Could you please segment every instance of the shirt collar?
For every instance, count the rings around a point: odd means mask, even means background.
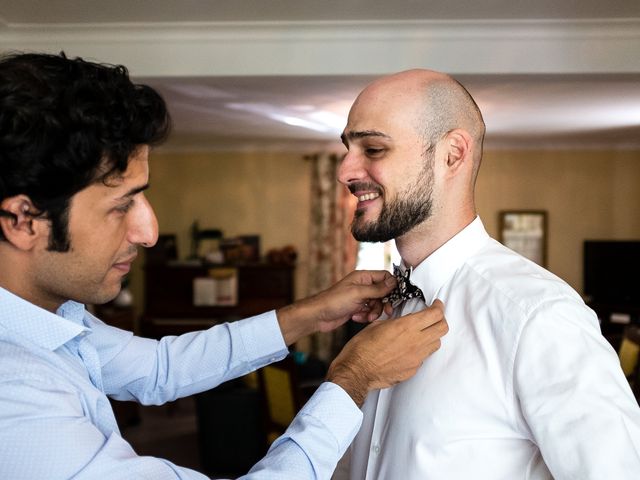
[[[85,309],[83,305],[72,301],[68,301],[61,305],[55,314],[43,309],[0,287],[0,327],[14,335],[46,349],[54,350],[84,332],[90,331],[84,324]]]
[[[409,280],[421,289],[425,298],[425,302],[429,305],[437,298],[436,296],[442,287],[464,263],[467,259],[478,251],[490,237],[486,231],[480,218],[476,217],[471,223],[440,247],[413,269]],[[405,268],[403,263],[402,268]]]

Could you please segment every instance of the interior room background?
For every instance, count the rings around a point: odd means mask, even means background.
[[[546,210],[548,217],[548,268],[573,286],[578,292],[582,292],[582,244],[585,239],[640,239],[640,188],[640,150],[582,150],[574,149],[487,150],[485,154],[477,186],[477,208],[491,236],[498,237],[498,215],[501,210]],[[165,153],[161,150],[151,154],[152,187],[148,192],[149,199],[155,207],[162,233],[177,233],[179,257],[184,258],[189,254],[189,227],[196,218],[202,227],[219,228],[227,235],[260,234],[263,251],[290,244],[296,247],[298,254],[295,282],[295,297],[303,297],[307,293],[309,228],[311,194],[310,187],[310,165],[301,154],[289,151],[244,153],[231,152]],[[138,299],[142,294],[140,261],[131,276],[134,294]]]
[[[374,77],[415,67],[433,68],[474,82],[483,95],[480,105],[490,120],[484,157],[477,185],[477,209],[490,235],[499,238],[499,212],[506,210],[545,210],[547,217],[547,268],[583,293],[583,241],[589,239],[640,239],[640,97],[631,95],[640,81],[640,3],[632,0],[538,0],[534,2],[450,0],[328,0],[317,2],[296,0],[215,2],[152,0],[85,0],[79,8],[73,0],[0,0],[0,52],[29,51],[60,53],[127,66],[134,79],[159,87],[176,101],[170,107],[177,125],[168,143],[152,151],[149,199],[158,217],[160,233],[176,235],[179,259],[191,255],[191,227],[196,220],[202,229],[220,229],[225,237],[259,235],[261,254],[290,245],[295,247],[294,298],[302,298],[314,289],[309,280],[315,269],[310,245],[313,190],[311,153],[339,152],[339,129],[327,137],[293,125],[285,132],[282,112],[263,108],[266,102],[276,109],[291,100],[346,112],[362,86]],[[164,457],[182,465],[203,469],[216,452],[225,456],[226,449],[212,448],[197,435],[208,430],[212,438],[227,441],[219,428],[202,428],[204,417],[195,414],[193,397],[155,412],[154,407],[119,412],[128,439],[139,453]],[[142,254],[129,275],[134,311],[126,314],[137,322],[144,309],[144,258]],[[554,94],[559,105],[531,93],[539,87]],[[534,108],[527,113],[548,112],[542,120],[522,113],[523,103]],[[505,142],[495,142],[496,135],[513,135],[513,126],[526,126]],[[595,118],[601,128],[592,130],[582,128]],[[221,107],[236,101],[235,110],[221,114]],[[226,125],[243,114],[247,124]],[[230,449],[246,451],[246,437],[239,448],[229,441]],[[251,98],[232,99],[237,93],[253,93]],[[246,411],[232,417],[234,422],[247,418]],[[569,141],[562,141],[562,133],[573,133]],[[608,85],[606,100],[599,85]],[[563,120],[572,112],[576,123]],[[314,344],[307,342],[297,346],[309,349]],[[559,89],[555,81],[570,83]],[[505,130],[494,129],[500,120]]]

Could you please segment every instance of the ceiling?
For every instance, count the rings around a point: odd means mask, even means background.
[[[193,0],[94,0],[1,0],[0,5],[0,18],[10,24],[103,23],[132,22],[136,23],[157,22],[185,22],[308,21],[424,19],[508,19],[534,18],[545,19],[627,18],[640,16],[640,4],[635,0],[536,0],[490,0],[482,2],[475,0],[392,0],[217,0],[211,1]]]
[[[43,0],[0,0],[0,50],[59,51],[128,66],[136,79],[152,85],[164,95],[174,118],[174,135],[166,148],[191,149],[321,148],[335,144],[344,125],[349,106],[363,86],[381,74],[418,66],[450,72],[471,90],[486,118],[488,148],[640,148],[640,2],[636,0],[536,0],[494,0],[489,2],[442,0],[326,0],[322,2],[297,0],[220,0],[216,1],[128,0],[99,1]]]

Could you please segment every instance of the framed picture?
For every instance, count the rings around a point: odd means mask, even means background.
[[[547,215],[546,211],[524,210],[514,210],[512,211],[501,211],[499,215],[500,241],[506,246],[544,267],[546,267],[547,261]]]

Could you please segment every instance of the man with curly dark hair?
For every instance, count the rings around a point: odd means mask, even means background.
[[[164,101],[151,87],[132,84],[124,67],[93,63],[60,55],[18,54],[0,58],[0,479],[205,478],[201,474],[157,458],[138,456],[120,434],[108,398],[158,404],[206,390],[286,356],[288,346],[311,332],[331,330],[351,319],[373,323],[350,341],[330,367],[326,380],[285,433],[245,478],[311,479],[328,478],[361,424],[360,406],[368,392],[409,378],[440,344],[439,339],[447,330],[439,301],[431,309],[390,322],[375,321],[382,311],[381,297],[390,292],[396,281],[386,272],[354,272],[324,292],[276,311],[202,331],[154,341],[106,325],[85,310],[84,304],[100,304],[115,298],[139,248],[155,245],[158,233],[155,215],[143,192],[149,187],[149,148],[160,143],[169,133],[170,120]]]

